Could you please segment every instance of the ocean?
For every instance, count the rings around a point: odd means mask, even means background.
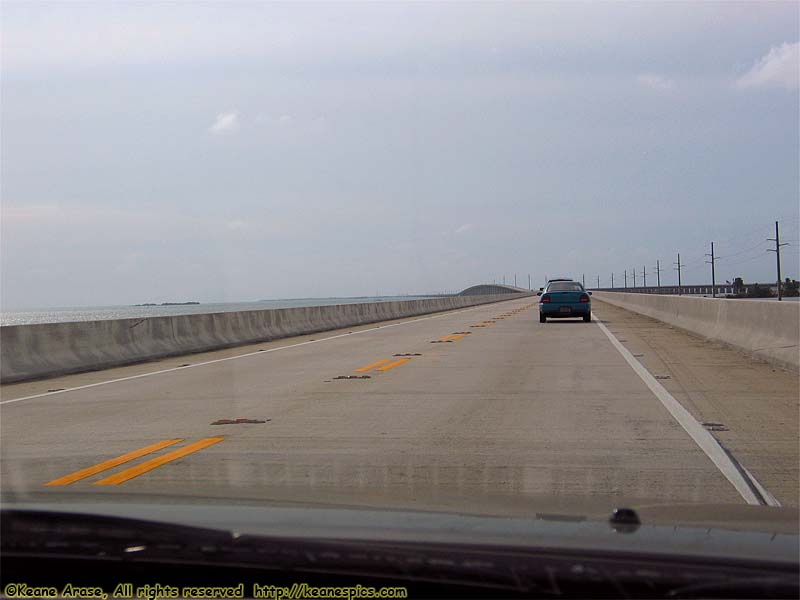
[[[329,298],[308,298],[265,300],[253,302],[221,303],[208,303],[161,306],[113,306],[71,307],[19,310],[3,310],[0,314],[0,325],[15,325],[134,318],[258,310],[359,303],[382,302],[419,299],[432,297],[421,295],[405,295],[399,296]]]

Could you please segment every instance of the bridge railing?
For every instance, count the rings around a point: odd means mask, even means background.
[[[601,288],[588,288],[594,291],[629,293],[652,294],[680,295],[703,296],[712,296],[716,287],[716,296],[737,295],[745,296],[750,294],[750,290],[757,287],[763,290],[765,288],[770,290],[775,293],[775,284],[746,284],[740,287],[735,287],[730,284],[717,284],[715,287],[710,284],[700,284],[698,285],[666,286],[652,286]]]
[[[660,286],[635,287],[619,288],[591,288],[592,290],[610,292],[636,293],[649,294],[688,295],[712,295],[713,291],[713,286],[709,285],[693,285],[689,286]],[[733,294],[733,287],[726,285],[721,286],[717,284],[715,292],[719,295]]]

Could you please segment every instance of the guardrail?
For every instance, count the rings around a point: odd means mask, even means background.
[[[727,344],[745,352],[754,357],[794,371],[800,371],[800,302],[748,302],[695,297],[597,291],[593,293],[593,298],[661,321],[711,340]]]
[[[128,319],[6,326],[0,327],[0,382],[7,383],[101,369],[162,358],[272,340],[280,338],[307,334],[503,301],[533,295],[522,292],[477,296],[454,296],[416,300],[336,305]]]

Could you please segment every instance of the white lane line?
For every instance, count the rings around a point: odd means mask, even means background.
[[[764,500],[767,506],[776,507],[780,507],[783,505],[771,493],[762,486],[758,480],[754,477],[750,471],[740,464],[741,467],[750,479]]]
[[[386,325],[381,325],[367,329],[288,345],[224,358],[216,359],[188,365],[184,367],[177,367],[150,372],[68,388],[51,392],[47,392],[0,401],[0,405],[4,405],[43,397],[47,397],[79,390],[173,372],[259,355],[263,355],[274,352],[337,339],[353,335],[357,335],[374,331],[413,323],[477,310],[498,303],[488,303],[462,310],[446,312],[434,315]]]
[[[711,460],[719,470],[732,484],[747,503],[753,505],[758,505],[762,504],[748,482],[731,459],[715,439],[647,370],[617,339],[605,326],[602,322],[593,318],[596,323],[623,357],[660,401],[666,409]],[[751,478],[758,489],[763,489],[752,476]],[[768,503],[771,496],[768,492],[764,500]]]

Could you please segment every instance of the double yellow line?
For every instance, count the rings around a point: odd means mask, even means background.
[[[163,465],[223,441],[223,436],[205,438],[128,468],[95,482],[94,485],[118,485],[155,469]],[[44,484],[46,486],[65,486],[90,477],[178,443],[185,441],[181,439],[167,439],[155,443],[53,480]]]
[[[375,369],[379,372],[385,372],[410,361],[412,358],[404,358],[393,361],[386,359],[377,361],[354,370],[354,372],[361,373]]]
[[[441,342],[446,341],[457,341],[467,336],[468,334],[463,333],[461,334],[452,334],[444,336],[438,339],[437,341]]]

